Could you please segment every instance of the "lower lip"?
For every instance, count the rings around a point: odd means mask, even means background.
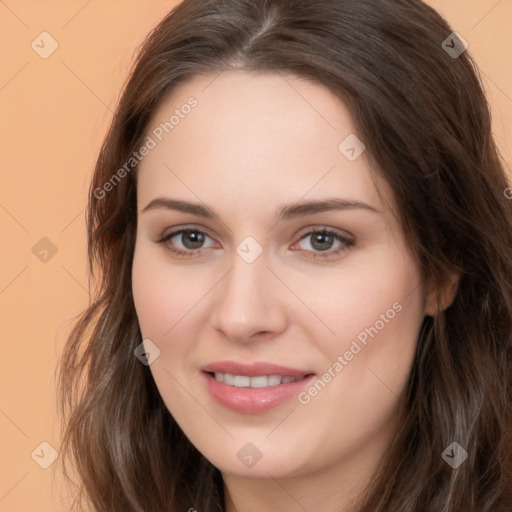
[[[298,395],[305,387],[311,384],[315,377],[314,375],[310,375],[299,381],[273,386],[269,386],[261,388],[243,387],[234,387],[218,381],[209,373],[203,372],[208,390],[215,400],[225,407],[240,412],[254,414],[261,413],[276,407],[284,403],[293,397]]]

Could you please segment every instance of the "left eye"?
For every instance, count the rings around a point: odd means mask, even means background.
[[[300,246],[301,242],[307,241],[302,248],[303,250],[323,253],[327,252],[332,253],[337,253],[351,245],[353,242],[337,233],[325,230],[321,231],[312,231],[303,236],[297,244]]]

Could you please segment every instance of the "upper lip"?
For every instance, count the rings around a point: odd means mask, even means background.
[[[297,377],[309,375],[314,372],[292,368],[274,364],[269,362],[255,362],[247,364],[233,361],[221,361],[206,365],[201,368],[202,371],[212,373],[219,373],[250,377],[274,375]]]

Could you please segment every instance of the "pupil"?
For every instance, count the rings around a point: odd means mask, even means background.
[[[198,232],[192,231],[184,231],[182,237],[182,241],[185,247],[189,249],[193,249],[198,248],[203,244],[204,240],[204,234]]]
[[[333,242],[333,237],[332,235],[322,234],[321,233],[316,235],[313,238],[313,242],[312,244],[315,249],[320,250],[320,251],[329,249]]]

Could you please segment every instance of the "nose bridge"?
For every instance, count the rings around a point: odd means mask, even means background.
[[[230,338],[240,341],[249,341],[254,334],[281,331],[285,325],[285,309],[277,289],[278,287],[274,276],[267,267],[268,261],[262,254],[251,263],[238,254],[234,254],[232,269],[223,281],[222,285],[219,289],[213,319],[214,326]]]

